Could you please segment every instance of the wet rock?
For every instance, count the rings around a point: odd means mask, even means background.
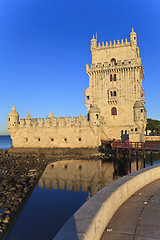
[[[3,221],[3,223],[8,223],[10,217],[9,216],[8,214]]]

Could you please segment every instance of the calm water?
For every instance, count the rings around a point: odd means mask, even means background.
[[[135,155],[131,162],[124,158],[116,160],[114,159],[110,162],[104,162],[100,160],[85,161],[79,160],[62,161],[54,163],[48,165],[41,177],[36,187],[33,191],[30,197],[18,218],[12,230],[6,240],[49,240],[53,239],[56,234],[59,230],[74,212],[90,197],[103,187],[122,176],[130,172],[136,171],[138,169],[152,165],[160,163],[160,154],[154,154],[151,162],[151,156],[149,153],[145,155],[145,163],[142,156],[139,156],[137,160]],[[11,140],[8,136],[0,137],[0,149],[6,149],[12,145]]]
[[[79,192],[63,190],[58,189],[58,190],[49,189],[43,188],[45,189],[35,188],[16,223],[7,239],[10,240],[38,240],[42,239],[46,240],[49,239],[53,239],[54,233],[56,233],[67,220],[69,216],[73,214],[85,201],[87,197],[87,192]]]
[[[5,135],[7,136],[0,136],[0,149],[4,150],[9,149],[12,145],[12,141],[10,137],[11,136]]]

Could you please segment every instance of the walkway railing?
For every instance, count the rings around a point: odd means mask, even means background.
[[[123,142],[119,141],[116,141],[112,142],[112,148],[119,150],[118,149],[124,150],[127,149],[127,150],[144,151],[148,151],[152,152],[155,151],[159,151],[160,153],[160,143],[154,142],[131,142],[127,141]]]

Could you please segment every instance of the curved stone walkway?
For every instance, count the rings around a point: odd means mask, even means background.
[[[149,184],[140,190],[136,193],[123,204],[117,211],[106,228],[100,240],[155,240],[160,239],[160,179]]]

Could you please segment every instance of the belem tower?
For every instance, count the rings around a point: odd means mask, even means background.
[[[142,83],[144,76],[142,64],[137,45],[137,35],[132,28],[132,31],[129,36],[130,41],[125,40],[102,43],[97,43],[97,39],[93,36],[90,42],[90,50],[92,58],[92,66],[86,65],[86,71],[89,77],[89,86],[85,91],[85,104],[87,108],[87,116],[61,117],[54,117],[52,112],[45,118],[32,118],[28,112],[27,116],[19,121],[19,115],[14,105],[8,116],[8,129],[12,139],[13,147],[36,148],[51,148],[58,147],[63,148],[67,147],[71,148],[92,147],[96,147],[100,146],[102,141],[106,141],[115,139],[120,140],[126,136],[131,141],[140,142],[144,141],[144,131],[146,127],[147,120],[146,115],[146,110],[144,106],[144,91],[142,87]]]

